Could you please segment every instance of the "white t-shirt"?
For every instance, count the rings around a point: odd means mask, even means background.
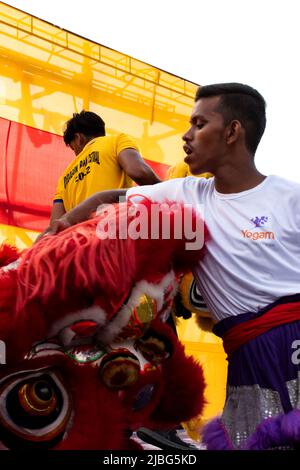
[[[300,185],[276,176],[268,176],[261,184],[249,190],[232,194],[222,194],[216,191],[213,178],[208,179],[189,177],[171,180],[151,186],[134,187],[127,191],[127,197],[135,194],[144,195],[154,201],[161,202],[167,200],[191,204],[196,208],[202,203],[204,210],[204,219],[211,236],[207,242],[205,255],[194,272],[198,287],[202,294],[213,317],[218,321],[228,317],[250,312],[255,312],[284,296],[300,293]]]

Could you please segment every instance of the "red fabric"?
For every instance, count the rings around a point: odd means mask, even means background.
[[[241,346],[251,340],[275,327],[288,323],[300,320],[300,302],[292,302],[290,303],[278,305],[257,318],[242,323],[230,329],[223,337],[223,344],[225,352],[229,355],[231,354]]]
[[[48,225],[53,196],[55,192],[58,178],[73,157],[72,151],[64,145],[63,137],[0,118],[0,142],[1,146],[0,163],[2,169],[0,183],[0,222],[10,225],[38,231],[42,230]]]
[[[0,117],[0,223],[38,231],[42,231],[48,226],[53,197],[55,193],[58,179],[66,167],[74,157],[72,151],[66,147],[61,136],[37,129],[15,122]],[[162,179],[169,165],[145,160]]]

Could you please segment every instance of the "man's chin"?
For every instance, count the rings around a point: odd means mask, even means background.
[[[190,173],[194,176],[196,176],[205,172],[205,170],[204,170],[198,166],[189,165],[189,169]]]
[[[209,172],[210,171],[200,165],[199,162],[196,162],[191,159],[191,161],[189,161],[189,156],[187,156],[184,160],[186,164],[187,164],[189,168],[189,172],[194,176],[197,176],[203,173]]]

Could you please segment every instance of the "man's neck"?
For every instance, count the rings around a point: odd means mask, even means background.
[[[260,173],[255,166],[253,161],[248,160],[237,166],[225,166],[219,169],[215,174],[215,187],[218,192],[226,194],[236,193],[248,190],[253,188],[259,185],[266,177],[266,176]]]

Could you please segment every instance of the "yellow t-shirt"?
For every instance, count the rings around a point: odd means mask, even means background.
[[[63,202],[65,210],[68,211],[95,193],[101,191],[113,189],[126,188],[132,186],[133,182],[125,173],[118,162],[118,156],[121,151],[125,149],[130,148],[140,151],[136,143],[125,134],[120,134],[116,136],[108,136],[98,137],[88,142],[84,148],[69,165],[59,179],[56,193],[54,197],[54,202]]]
[[[183,161],[169,168],[167,172],[166,179],[171,179],[180,178],[188,176],[195,176],[207,178],[209,178],[213,175],[210,173],[204,173],[197,175],[192,175],[192,174],[189,170],[189,166]]]

